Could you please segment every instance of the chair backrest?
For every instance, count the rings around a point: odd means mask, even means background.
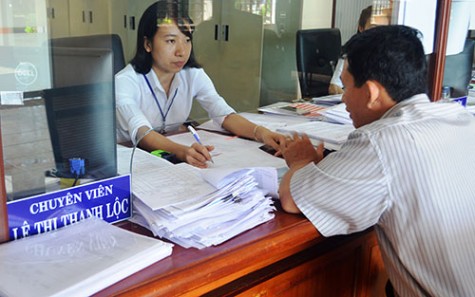
[[[125,61],[123,47],[122,42],[119,35],[115,34],[97,34],[99,35],[76,36],[51,39],[51,47],[60,48],[58,47],[71,48],[95,48],[110,49],[113,54],[113,74],[115,74],[119,71],[125,67]]]
[[[297,67],[301,93],[304,98],[328,95],[328,88],[335,67],[341,53],[341,36],[339,28],[328,28],[324,29],[313,29],[297,30],[296,43]]]
[[[465,43],[463,51],[461,53],[453,55],[449,55],[446,57],[444,74],[443,85],[451,87],[452,97],[456,97],[464,95],[467,90],[466,88],[470,82],[472,74],[472,68],[474,56],[475,40],[471,39],[467,39]]]

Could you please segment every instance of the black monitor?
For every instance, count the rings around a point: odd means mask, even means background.
[[[79,158],[85,161],[85,173],[82,178],[101,179],[117,175],[116,145],[115,106],[113,82],[93,84],[49,89],[44,91],[44,98],[48,125],[56,167],[56,177],[77,177],[70,172],[70,158]]]
[[[466,39],[464,46],[463,51],[459,53],[454,55],[450,55],[446,56],[443,83],[444,86],[449,86],[451,90],[452,97],[457,97],[465,95],[467,91],[467,87],[471,81],[472,73],[472,68],[474,59],[475,39]]]
[[[323,29],[312,29],[298,30],[296,38],[297,67],[301,92],[303,97],[315,97],[327,95],[330,81],[336,65],[341,53],[341,37],[339,28],[327,28]]]
[[[52,84],[54,88],[89,84],[103,82],[111,82],[114,76],[113,67],[113,53],[111,49],[106,48],[68,47],[55,46],[51,47],[52,71]]]

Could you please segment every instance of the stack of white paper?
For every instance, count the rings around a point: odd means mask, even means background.
[[[258,149],[262,144],[257,142],[198,130],[202,143],[216,146],[212,152],[214,163],[210,163],[208,169],[200,169],[184,163],[174,165],[139,149],[135,150],[132,174],[132,191],[134,195],[134,215],[131,220],[151,230],[155,236],[160,236],[183,246],[201,248],[219,244],[255,226],[272,219],[274,208],[272,198],[277,196],[278,180],[278,169],[287,168],[284,160]],[[130,159],[132,149],[118,146],[119,173],[130,173]],[[196,140],[190,133],[186,133],[168,137],[179,144],[190,145]]]
[[[171,254],[173,245],[156,239],[137,234],[109,224],[95,217],[92,217],[70,226],[46,233],[25,238],[0,245],[0,296],[38,296],[89,296]]]
[[[336,94],[334,95],[329,95],[325,96],[317,97],[312,98],[311,102],[315,104],[321,105],[325,105],[332,106],[338,104],[342,102],[342,94]]]
[[[325,143],[325,147],[329,149],[337,149],[347,140],[348,136],[355,128],[351,125],[347,125],[318,121],[314,121],[316,122],[311,122],[294,125],[278,129],[279,132],[290,134],[296,133],[301,134],[307,134],[309,138]],[[330,144],[334,146],[328,146],[327,144]]]
[[[150,229],[157,236],[168,239],[186,248],[193,247],[200,249],[206,247],[219,244],[241,233],[273,218],[274,209],[271,193],[275,194],[277,190],[277,170],[273,168],[258,168],[233,170],[220,168],[200,169],[180,164],[167,169],[168,174],[172,171],[172,176],[176,177],[187,170],[186,183],[194,186],[182,188],[180,181],[155,190],[155,195],[142,196],[138,194],[134,201],[135,214],[132,220]]]
[[[349,125],[353,125],[352,119],[351,119],[349,114],[346,110],[346,105],[345,103],[341,103],[334,106],[323,111],[322,112],[323,117],[326,121],[331,122]]]

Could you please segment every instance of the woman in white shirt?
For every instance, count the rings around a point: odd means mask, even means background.
[[[209,117],[229,131],[237,135],[263,142],[278,150],[280,142],[286,141],[284,136],[257,125],[238,115],[234,111],[217,92],[211,80],[194,58],[192,47],[193,22],[185,12],[181,4],[175,2],[171,4],[160,0],[150,6],[143,14],[139,23],[136,54],[129,64],[115,76],[117,119],[117,142],[131,141],[146,150],[151,151],[159,149],[174,153],[177,158],[197,167],[205,168],[211,157],[209,153],[214,147],[195,143],[190,147],[173,142],[163,135],[167,132],[176,131],[187,120],[191,110],[193,100],[197,100],[208,113]]]
[[[337,63],[331,79],[329,89],[328,91],[330,95],[339,94],[343,94],[343,85],[340,76],[343,70],[344,59],[340,58]],[[372,7],[373,6],[369,6],[361,11],[360,16],[358,22],[357,34],[375,26],[375,25],[371,23]]]

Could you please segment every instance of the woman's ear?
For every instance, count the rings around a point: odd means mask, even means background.
[[[146,52],[150,53],[152,50],[151,42],[149,41],[147,37],[144,37],[144,47]]]

